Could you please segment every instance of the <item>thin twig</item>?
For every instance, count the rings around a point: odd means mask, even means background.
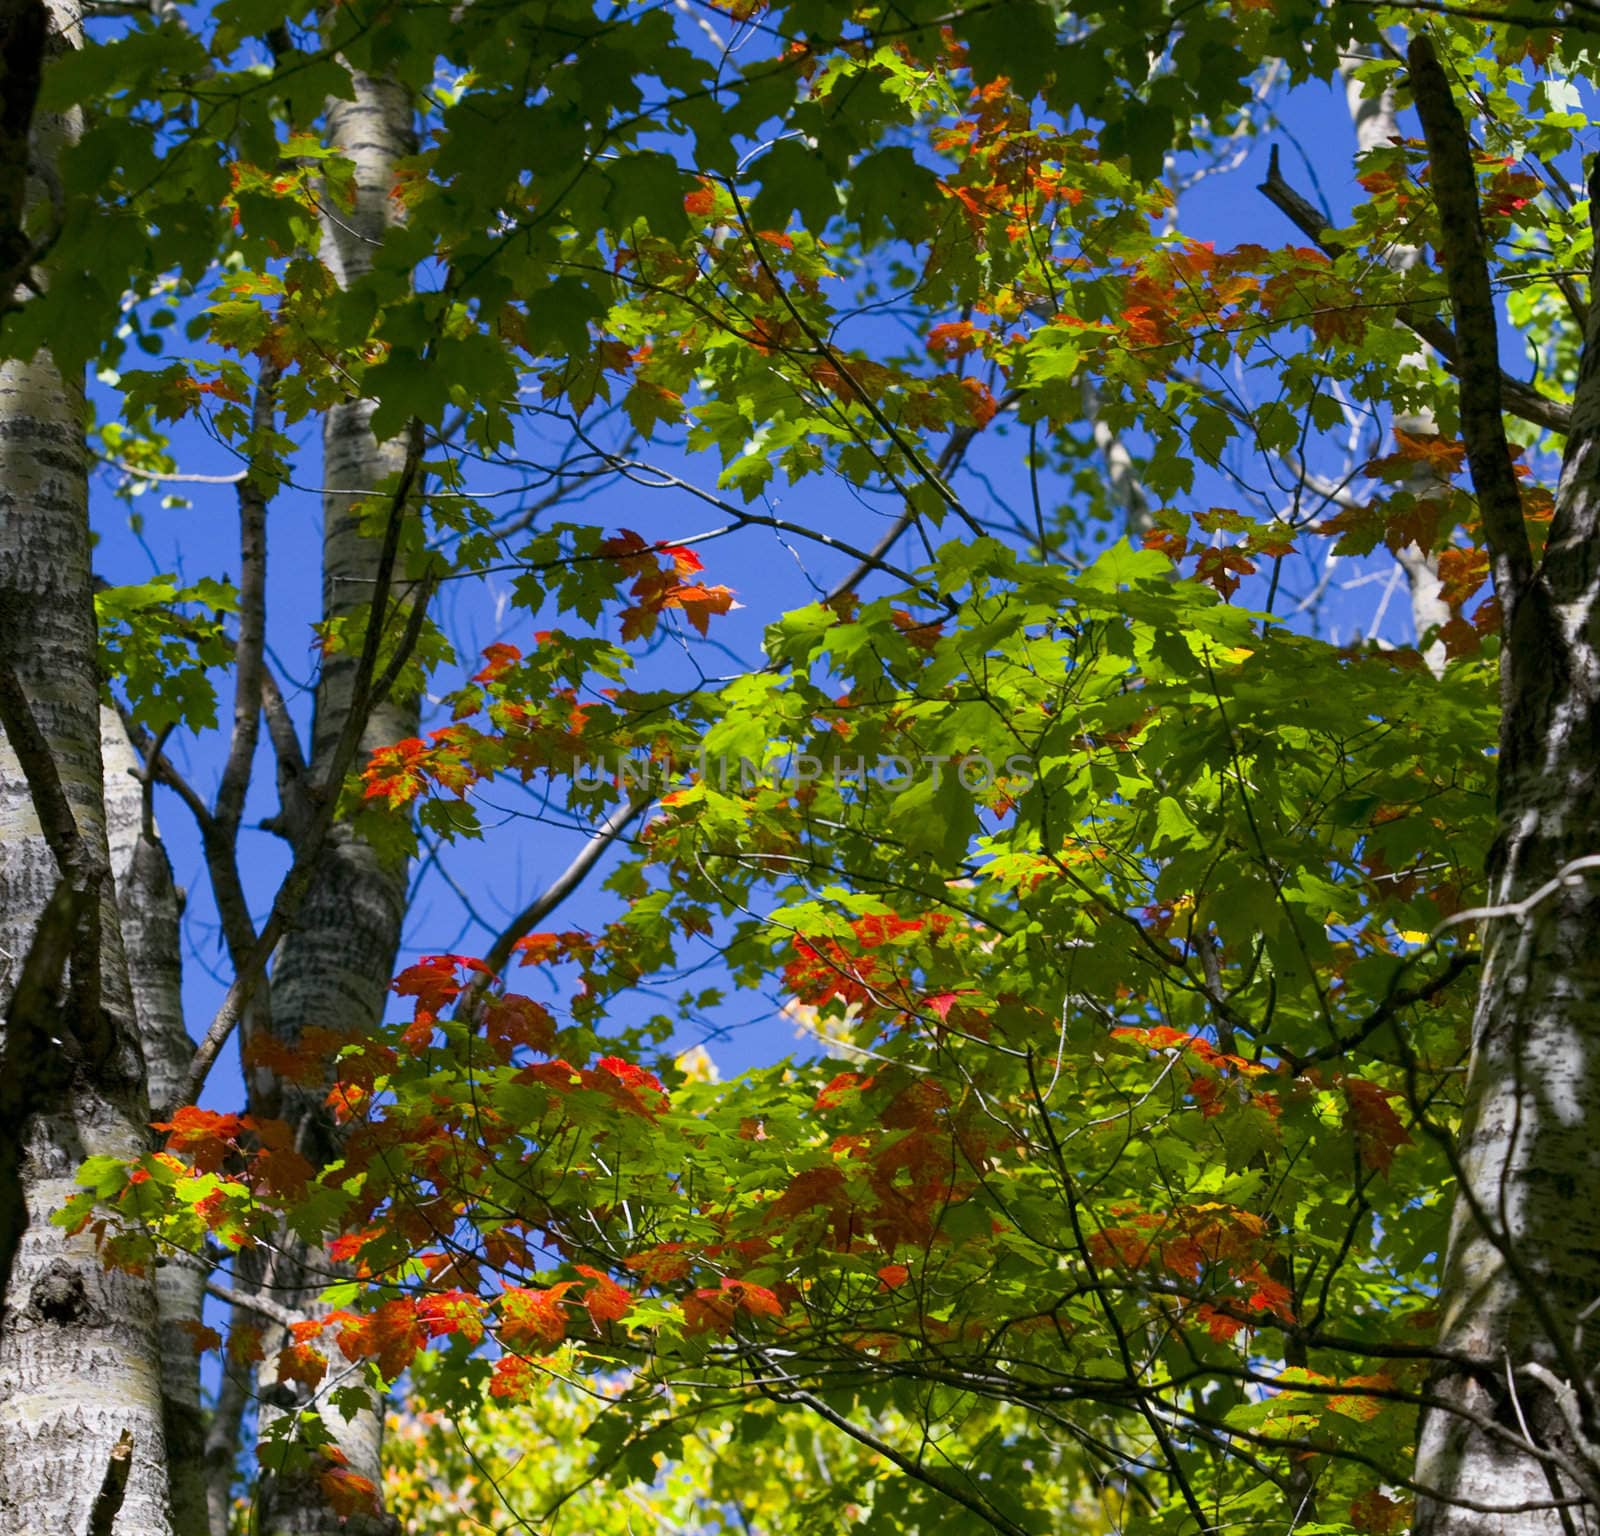
[[[651,803],[649,797],[633,799],[616,808],[594,832],[568,866],[548,887],[517,915],[497,938],[485,958],[485,962],[496,975],[502,972],[517,942],[531,931],[572,893],[621,834]]]

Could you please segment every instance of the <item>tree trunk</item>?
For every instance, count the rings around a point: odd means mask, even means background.
[[[134,1012],[145,1062],[149,1103],[170,1105],[184,1079],[196,1047],[184,1028],[181,991],[181,900],[164,847],[159,840],[138,773],[141,767],[120,719],[113,709],[101,708],[100,719],[108,843]],[[155,1274],[159,1321],[161,1372],[174,1536],[209,1536],[204,1474],[205,1418],[202,1408],[199,1360],[194,1329],[202,1320],[206,1270],[197,1256],[177,1254],[158,1259]]]
[[[1575,1471],[1587,1458],[1561,1415],[1559,1398],[1526,1370],[1534,1364],[1587,1394],[1600,1356],[1600,1328],[1579,1321],[1600,1295],[1600,1058],[1600,892],[1591,874],[1556,888],[1526,912],[1488,921],[1459,1152],[1461,1178],[1441,1295],[1441,1346],[1485,1362],[1481,1371],[1447,1367],[1434,1386],[1445,1400],[1494,1422],[1492,1431],[1442,1412],[1425,1417],[1418,1479],[1446,1497],[1423,1504],[1417,1529],[1426,1536],[1464,1536],[1485,1530],[1482,1517],[1448,1499],[1498,1506],[1579,1496]],[[1502,663],[1506,680],[1499,781],[1499,835],[1488,880],[1490,904],[1511,907],[1535,897],[1571,861],[1600,852],[1600,643],[1594,626],[1600,595],[1600,486],[1595,483],[1600,400],[1591,398],[1571,442],[1551,547],[1532,588],[1519,602]],[[1507,1517],[1493,1529],[1521,1533],[1593,1530],[1596,1511],[1568,1526],[1553,1510]],[[1566,1473],[1517,1446],[1524,1419],[1536,1442],[1573,1461]],[[1600,340],[1591,324],[1584,371],[1600,356]],[[1585,1413],[1584,1439],[1596,1438],[1592,1418]]]
[[[59,1536],[84,1529],[118,1441],[131,1434],[132,1461],[116,1526],[119,1536],[163,1536],[170,1530],[155,1290],[149,1279],[102,1266],[92,1236],[67,1237],[49,1218],[75,1190],[76,1168],[90,1155],[138,1156],[148,1146],[148,1105],[110,879],[99,887],[97,1018],[75,1013],[90,989],[76,984],[56,997],[51,1045],[77,1059],[61,1063],[60,1084],[22,1130],[20,1179],[28,1218],[0,1319],[0,1526],[11,1536]],[[82,397],[41,354],[32,363],[0,366],[0,655],[17,680],[87,857],[108,869],[102,788]],[[0,1001],[8,1010],[35,933],[62,875],[13,740],[0,755]]]
[[[1413,91],[1425,126],[1458,347],[1462,427],[1504,617],[1497,839],[1489,861],[1482,972],[1458,1148],[1459,1181],[1439,1302],[1441,1354],[1431,1388],[1445,1406],[1423,1415],[1417,1478],[1434,1496],[1420,1498],[1415,1530],[1423,1536],[1553,1536],[1596,1528],[1593,1390],[1600,1329],[1590,1314],[1600,1296],[1600,1034],[1600,882],[1567,866],[1600,853],[1600,305],[1591,305],[1553,523],[1543,559],[1533,562],[1502,425],[1495,317],[1470,147],[1444,72],[1421,37],[1410,46]]]
[[[345,1031],[373,1024],[382,1015],[405,915],[407,872],[403,864],[387,862],[347,827],[337,825],[328,837],[296,924],[282,944],[272,975],[271,1027],[283,1040],[294,1040],[312,1026]],[[354,100],[329,103],[328,135],[356,164],[357,206],[325,221],[323,256],[346,287],[367,273],[398,208],[391,196],[396,162],[414,149],[411,101],[400,86],[356,72]],[[402,441],[376,442],[369,427],[373,402],[353,399],[330,408],[324,422],[324,518],[323,620],[347,619],[370,603],[379,561],[379,541],[362,533],[358,513],[362,498],[402,468],[406,454]],[[310,779],[321,784],[352,706],[356,654],[348,650],[325,659],[315,696]],[[272,1478],[263,1485],[259,1536],[295,1536],[331,1530],[338,1523],[313,1479]],[[280,1084],[277,1104],[259,1106],[288,1120],[313,1163],[337,1156],[339,1134],[320,1093]],[[291,1244],[272,1277],[274,1297],[300,1314],[316,1315],[316,1297],[335,1269],[324,1256]],[[318,1404],[352,1470],[378,1483],[382,1420],[369,1412],[346,1419],[324,1401]],[[419,707],[416,698],[394,697],[373,711],[362,734],[363,751],[416,734]],[[266,1388],[275,1383],[274,1339],[261,1375]]]
[[[0,1002],[8,1033],[5,1089],[20,1112],[7,1126],[7,1169],[26,1218],[0,1311],[0,1527],[11,1536],[74,1536],[97,1520],[122,1536],[167,1536],[171,1529],[154,1286],[149,1278],[103,1266],[91,1235],[70,1237],[49,1218],[74,1191],[77,1167],[89,1155],[136,1156],[148,1147],[146,1086],[109,865],[102,776],[82,392],[41,353],[29,362],[0,365],[0,661],[4,667],[6,746],[0,750]],[[46,118],[25,126],[34,163],[47,164],[74,124]],[[53,0],[47,9],[51,35],[33,34],[40,48],[65,46],[80,24],[75,5]],[[30,62],[10,55],[4,63],[9,90]],[[11,101],[7,103],[8,154],[18,143]],[[14,195],[19,168],[5,167],[5,184]],[[70,980],[64,984],[60,961],[71,950]]]

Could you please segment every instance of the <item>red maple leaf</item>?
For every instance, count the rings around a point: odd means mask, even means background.
[[[632,1298],[627,1290],[602,1271],[589,1266],[577,1265],[578,1273],[593,1282],[583,1297],[583,1303],[598,1332],[603,1323],[619,1321],[632,1306]]]
[[[1347,1102],[1346,1128],[1353,1131],[1362,1160],[1370,1167],[1387,1174],[1398,1148],[1411,1143],[1412,1138],[1390,1104],[1394,1092],[1357,1077],[1345,1076],[1339,1081]]]

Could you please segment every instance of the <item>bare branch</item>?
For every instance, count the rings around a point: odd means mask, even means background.
[[[1009,1536],[1029,1536],[1026,1531],[985,1500],[924,1465],[838,1411],[816,1395],[796,1385],[772,1390],[771,1395],[782,1401],[792,1401],[803,1405],[851,1438],[885,1459],[915,1480],[935,1489],[979,1518],[988,1526]],[[783,1375],[768,1361],[768,1368],[776,1375]]]
[[[86,894],[62,877],[38,919],[10,999],[0,1044],[0,1298],[5,1294],[18,1249],[29,1220],[22,1169],[25,1139],[32,1117],[53,1105],[70,1081],[71,1063],[63,1043],[52,1035],[50,1024],[73,941],[85,918]]]
[[[28,698],[14,670],[5,662],[0,660],[0,726],[23,771],[43,835],[63,875],[76,876],[98,875],[101,871],[94,867],[64,790],[50,746],[36,722]]]
[[[204,800],[165,755],[162,749],[164,737],[154,737],[138,722],[130,708],[114,696],[113,702],[131,741],[144,760],[144,774],[148,782],[151,778],[175,792],[193,816],[203,836],[212,820],[211,811]]]
[[[1565,30],[1600,33],[1600,10],[1569,0],[1552,12],[1503,10],[1470,4],[1455,3],[1451,0],[1386,0],[1391,8],[1523,28],[1538,32]],[[1335,0],[1337,4],[1356,5],[1371,11],[1369,0]]]
[[[527,935],[573,892],[607,850],[651,802],[648,798],[638,798],[621,805],[608,816],[562,873],[511,922],[495,941],[485,958],[488,968],[497,974],[503,970],[518,940]]]
[[[53,968],[48,977],[36,973],[33,981],[53,989],[61,973],[53,942],[40,950],[43,922],[60,899],[67,902],[73,925],[65,930],[71,961],[71,985],[75,1000],[68,1025],[87,1055],[96,1063],[107,1060],[115,1046],[115,1031],[102,1013],[99,929],[100,902],[110,878],[109,866],[85,843],[63,787],[51,747],[36,722],[27,696],[12,667],[0,660],[0,729],[21,767],[43,835],[70,893],[64,897],[59,887],[41,919],[28,959]]]
[[[235,1291],[216,1281],[208,1280],[204,1286],[207,1294],[230,1305],[234,1308],[254,1312],[260,1316],[287,1329],[301,1320],[300,1316],[290,1309],[259,1293]]]
[[[893,570],[885,564],[888,551],[919,517],[917,509],[910,503],[873,548],[861,556],[856,567],[830,591],[827,598],[830,602],[853,590],[875,569]],[[953,473],[960,464],[977,433],[977,427],[964,427],[953,433],[942,449],[935,467],[941,480]],[[1002,408],[1011,403],[1015,396],[999,402]]]
[[[309,814],[306,797],[309,770],[294,723],[276,677],[269,667],[263,666],[260,680],[262,707],[277,763],[277,780],[280,802],[280,813],[262,823],[263,829],[284,835],[292,846],[298,842]]]
[[[107,455],[97,455],[99,462],[124,474],[155,483],[171,483],[217,485],[238,485],[245,481],[250,473],[247,469],[223,475],[153,471],[145,469]]]
[[[112,1536],[117,1517],[123,1505],[132,1462],[133,1438],[131,1430],[124,1430],[112,1450],[101,1486],[92,1507],[87,1528],[87,1536]]]
[[[250,471],[238,484],[241,565],[232,739],[214,802],[214,818],[221,833],[233,844],[242,814],[258,737],[261,715],[266,613],[266,511],[270,493],[263,457],[268,451],[265,441],[273,426],[278,367],[264,360],[257,383],[252,415]]]

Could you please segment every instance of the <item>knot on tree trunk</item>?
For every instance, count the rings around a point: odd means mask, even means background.
[[[29,1311],[42,1322],[60,1325],[68,1325],[89,1320],[90,1308],[87,1291],[81,1274],[66,1261],[58,1259],[51,1262],[35,1282],[30,1292]]]

